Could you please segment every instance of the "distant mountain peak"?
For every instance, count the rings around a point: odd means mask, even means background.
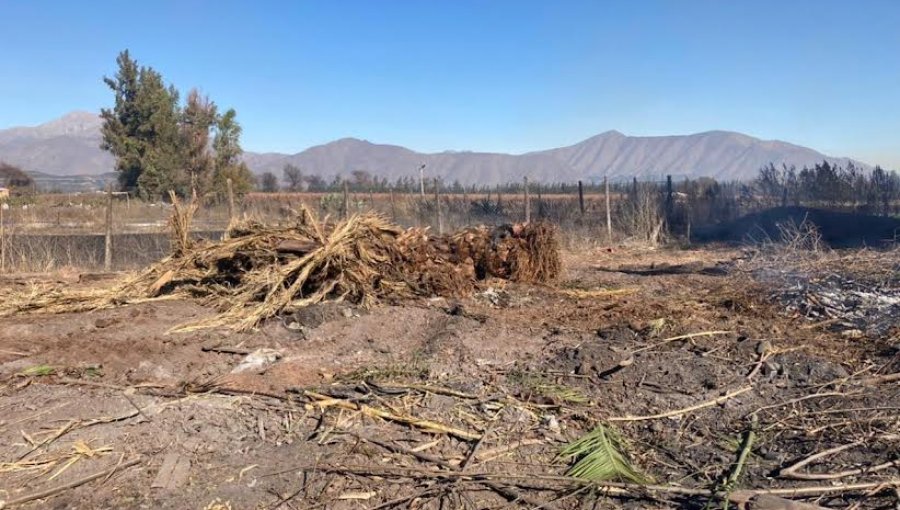
[[[59,118],[39,125],[32,128],[19,128],[19,130],[31,130],[33,136],[47,138],[51,137],[72,135],[77,136],[98,137],[100,128],[103,122],[99,114],[85,111],[72,111]]]

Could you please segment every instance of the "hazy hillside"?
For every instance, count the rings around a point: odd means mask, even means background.
[[[114,160],[111,155],[99,148],[101,141],[100,127],[101,121],[98,115],[86,112],[72,112],[56,120],[33,127],[17,127],[0,131],[0,159],[32,172],[60,175],[99,174],[112,171],[114,167]]]
[[[743,180],[755,177],[759,168],[772,162],[780,166],[782,162],[800,167],[820,162],[824,159],[845,165],[850,159],[829,157],[811,149],[779,141],[765,141],[735,132],[716,131],[680,136],[633,137],[614,131],[609,131],[568,147],[539,152],[531,154],[548,155],[566,163],[579,175],[590,178],[601,178],[605,173],[614,178],[649,177],[670,174],[689,177],[708,176],[723,180]],[[854,160],[865,168],[869,166]]]
[[[270,171],[280,176],[283,166],[288,163],[299,166],[306,174],[318,174],[326,178],[360,169],[391,180],[404,176],[414,176],[422,163],[426,164],[428,176],[440,176],[446,181],[492,184],[519,180],[526,175],[536,181],[567,181],[599,179],[606,174],[615,179],[636,177],[657,179],[666,174],[694,177],[703,176],[742,180],[754,178],[760,166],[770,163],[803,166],[826,160],[845,164],[849,159],[829,157],[812,149],[778,141],[768,141],[733,132],[715,131],[681,136],[633,137],[614,131],[609,131],[570,146],[516,155],[496,153],[461,152],[419,153],[400,146],[379,144],[348,138],[313,147],[293,155],[273,153],[245,153],[245,160],[256,173]],[[113,171],[113,158],[99,148],[101,121],[97,115],[86,112],[73,112],[53,121],[34,127],[17,127],[0,131],[0,159],[19,166],[28,171],[67,176],[101,174]]]

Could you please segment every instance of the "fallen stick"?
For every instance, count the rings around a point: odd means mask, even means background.
[[[26,357],[31,355],[30,353],[17,351],[2,349],[0,349],[0,353],[6,354],[23,357]]]
[[[441,472],[453,475],[459,475],[455,478],[461,478],[465,476],[463,472],[465,465],[458,468],[449,462],[438,457],[411,450],[407,448],[357,434],[352,434],[360,439],[382,447],[392,452],[410,455],[420,460],[431,463],[449,470],[448,472]],[[535,500],[519,492],[516,488],[502,485],[489,480],[478,480],[481,484],[489,488],[509,501],[514,502],[521,501],[533,507],[554,508],[546,503]]]
[[[667,485],[645,485],[621,482],[606,482],[596,483],[567,476],[530,474],[520,475],[493,473],[465,473],[457,471],[433,471],[420,469],[378,466],[339,466],[318,464],[291,468],[282,472],[301,471],[316,471],[376,476],[394,476],[406,478],[431,479],[449,479],[464,478],[479,482],[495,480],[526,488],[535,488],[532,482],[537,481],[555,482],[566,487],[588,485],[613,495],[626,495],[643,494],[655,492],[688,496],[698,496],[722,500],[727,497],[730,502],[738,504],[747,504],[759,496],[809,497],[827,494],[850,492],[900,486],[900,479],[850,484],[822,485],[789,488],[757,489],[748,489],[735,491],[729,494],[705,489]],[[520,486],[512,480],[524,480]],[[270,476],[283,473],[276,472],[262,476]],[[548,486],[543,490],[554,490]]]
[[[68,483],[57,487],[5,502],[0,501],[0,510],[32,501],[43,499],[53,496],[70,489],[76,488],[82,485],[98,479],[111,476],[120,470],[123,470],[138,464],[142,461],[138,457],[114,467]]]
[[[859,393],[837,392],[825,392],[823,393],[817,393],[803,396],[779,403],[761,407],[755,410],[752,414],[756,414],[761,411],[781,407],[798,403],[809,399],[818,398],[851,396],[858,394]]]
[[[606,421],[613,422],[627,422],[651,420],[677,416],[685,414],[709,407],[712,407],[751,390],[753,386],[745,386],[715,399],[692,406],[662,413],[652,415],[640,416],[609,417]]]
[[[88,386],[112,389],[121,390],[123,391],[130,388],[164,388],[168,387],[167,385],[148,383],[143,383],[131,386],[122,386],[103,382],[69,378],[58,378],[54,381],[67,385],[77,385]]]
[[[428,385],[410,384],[398,386],[402,388],[407,388],[424,392],[461,398],[466,399],[477,399],[478,396],[471,394],[462,392],[448,388]]]
[[[872,489],[881,487],[900,486],[900,479],[883,481],[848,484],[842,484],[823,486],[814,486],[791,488],[786,488],[755,490],[744,490],[732,492],[732,497],[740,497],[742,501],[748,501],[760,495],[790,496],[799,497],[818,496],[823,494],[849,492]]]
[[[422,429],[427,432],[438,433],[444,433],[468,441],[480,439],[482,435],[428,420],[421,420],[416,418],[395,414],[381,409],[336,398],[331,397],[303,389],[302,394],[312,400],[314,404],[323,408],[333,406],[355,411],[359,411],[368,416],[372,416]]]
[[[51,444],[73,429],[74,426],[78,424],[77,420],[70,420],[54,434],[41,442],[33,445],[31,449],[17,457],[17,462],[21,461],[37,450],[43,447]]]
[[[690,339],[698,337],[719,335],[732,333],[732,331],[717,330],[715,331],[709,331],[686,334],[668,338],[640,348],[631,351],[631,354],[641,352],[655,348],[675,341]]]
[[[202,347],[201,350],[203,352],[209,352],[226,354],[241,355],[246,355],[251,353],[252,351],[247,349],[232,347]]]
[[[475,455],[475,459],[479,464],[482,463],[488,462],[505,454],[513,451],[521,447],[535,445],[544,443],[544,440],[540,439],[523,439],[509,444],[500,446],[490,449],[480,451]]]
[[[825,507],[786,499],[770,495],[760,495],[753,498],[750,504],[751,510],[827,510]]]
[[[860,380],[856,383],[858,384],[867,386],[871,386],[880,384],[900,381],[900,372],[896,373],[886,375],[872,376]]]
[[[732,492],[739,482],[742,473],[748,457],[751,452],[756,439],[756,428],[758,424],[757,415],[752,415],[751,425],[745,436],[738,458],[731,473],[727,479],[725,484],[726,496],[723,506],[723,510],[728,510],[728,505],[729,501],[727,495]]]
[[[896,466],[900,466],[900,459],[896,459],[873,466],[862,468],[851,469],[833,473],[801,473],[799,470],[815,461],[864,444],[868,441],[866,440],[861,440],[830,448],[809,456],[779,471],[778,475],[787,478],[801,480],[832,480],[844,477],[876,472]],[[875,439],[894,440],[900,439],[900,435],[892,434],[877,436]]]

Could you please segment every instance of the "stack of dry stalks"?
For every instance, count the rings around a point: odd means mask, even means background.
[[[103,308],[127,302],[170,297],[200,297],[221,311],[213,318],[178,328],[184,330],[223,326],[244,330],[257,326],[264,319],[326,300],[346,300],[368,306],[377,300],[436,295],[449,296],[470,292],[478,279],[494,277],[524,282],[550,282],[560,274],[559,248],[554,227],[544,224],[513,225],[491,229],[484,227],[467,230],[451,236],[432,236],[424,229],[403,229],[374,214],[357,215],[336,224],[318,221],[304,208],[291,225],[281,226],[250,224],[233,229],[224,241],[191,241],[188,235],[191,208],[176,207],[173,223],[176,239],[172,255],[111,290],[74,295],[70,292],[42,293],[33,299],[15,300],[0,307],[0,315],[32,310],[59,312]]]

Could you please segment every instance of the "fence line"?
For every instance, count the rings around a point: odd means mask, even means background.
[[[687,238],[695,227],[717,221],[724,221],[748,210],[736,188],[715,184],[705,188],[696,182],[675,183],[671,180],[646,182],[614,183],[607,178],[589,194],[582,180],[558,193],[547,193],[547,188],[533,183],[524,175],[522,181],[514,186],[492,188],[480,193],[463,188],[454,193],[435,179],[433,196],[422,195],[422,187],[403,190],[392,188],[379,191],[370,187],[352,193],[349,181],[342,182],[338,192],[253,193],[237,198],[231,190],[217,202],[204,204],[195,217],[194,230],[219,237],[242,218],[264,222],[281,221],[301,204],[318,213],[320,217],[344,217],[363,211],[378,211],[400,225],[432,227],[438,234],[475,224],[494,224],[541,220],[559,224],[568,237],[588,242],[610,244],[626,238],[651,240],[662,230]],[[103,195],[46,195],[36,197],[32,204],[12,201],[0,225],[0,270],[19,269],[27,264],[34,268],[71,263],[115,270],[126,268],[163,254],[168,245],[167,219],[170,213],[170,205],[135,200],[119,206],[120,194],[107,190]],[[98,249],[94,238],[97,234],[102,241]]]

